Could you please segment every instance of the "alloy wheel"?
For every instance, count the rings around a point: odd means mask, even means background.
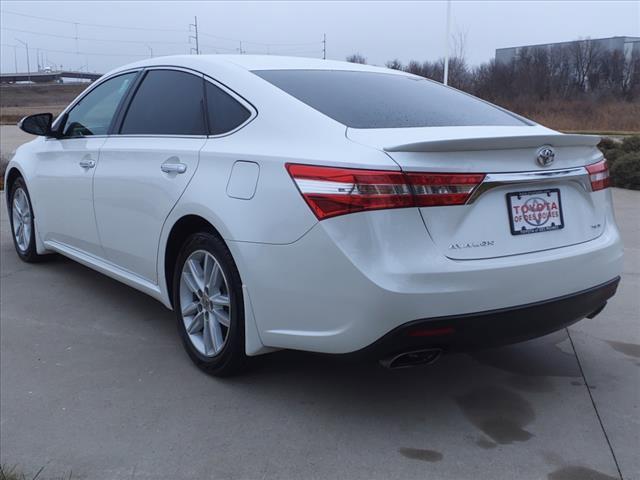
[[[20,251],[25,252],[28,250],[31,237],[32,225],[32,215],[31,210],[27,196],[25,192],[22,188],[17,188],[14,193],[12,207],[12,218],[15,241]]]
[[[188,338],[199,353],[207,357],[213,357],[221,351],[227,341],[230,325],[231,309],[228,283],[220,265],[213,255],[204,250],[197,250],[190,255],[185,262],[182,269],[180,283],[180,303],[182,317]]]

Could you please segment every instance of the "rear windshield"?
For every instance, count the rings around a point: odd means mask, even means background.
[[[469,126],[480,125],[521,126],[527,124],[515,116],[471,96],[429,80],[401,75],[369,72],[330,70],[263,70],[252,72],[301,101],[344,125],[354,128],[391,128],[445,126]]]

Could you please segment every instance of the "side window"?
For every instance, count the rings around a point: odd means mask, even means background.
[[[100,84],[84,97],[68,112],[68,116],[63,129],[63,136],[70,137],[80,136],[101,135],[107,134],[111,121],[118,106],[138,72],[132,72],[115,77]]]
[[[203,78],[185,72],[170,70],[151,70],[146,75],[131,102],[125,117],[120,133],[125,134],[189,135],[202,135],[206,133],[204,118],[203,97]]]
[[[249,110],[227,93],[210,82],[205,82],[206,86],[207,108],[210,134],[217,135],[232,131],[247,120],[251,114]]]

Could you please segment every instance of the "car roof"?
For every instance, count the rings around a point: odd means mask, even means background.
[[[268,55],[235,55],[210,54],[206,55],[180,55],[157,57],[132,63],[118,68],[109,73],[135,68],[173,65],[174,66],[207,70],[207,66],[235,66],[247,71],[266,70],[332,70],[355,71],[386,73],[395,73],[401,75],[408,75],[407,73],[382,67],[339,61],[314,58]]]

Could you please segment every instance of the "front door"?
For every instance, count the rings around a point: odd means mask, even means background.
[[[93,177],[100,160],[100,149],[105,142],[111,121],[118,106],[137,73],[133,72],[115,77],[99,84],[83,97],[69,112],[65,123],[62,127],[62,138],[45,138],[45,148],[38,154],[37,171],[33,181],[36,184],[32,190],[40,197],[35,202],[38,206],[38,230],[44,242],[55,242],[98,257],[104,257],[98,235],[93,205]]]

